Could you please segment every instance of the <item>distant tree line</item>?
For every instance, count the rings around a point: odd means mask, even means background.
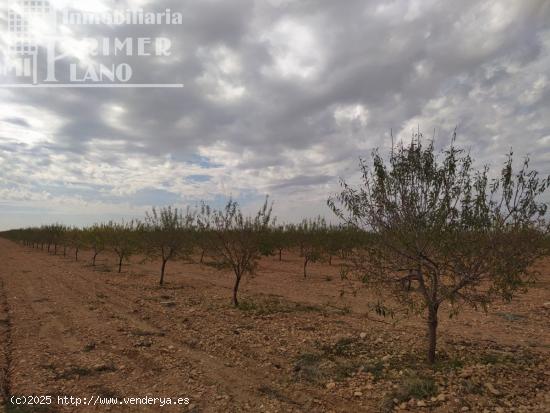
[[[334,256],[346,258],[354,248],[359,248],[367,242],[370,234],[348,226],[327,224],[321,217],[312,220],[306,219],[298,224],[276,224],[272,214],[272,206],[267,199],[255,216],[246,216],[236,201],[230,199],[224,208],[216,209],[204,204],[195,210],[175,208],[171,206],[154,208],[146,212],[144,219],[96,224],[84,228],[72,227],[56,224],[6,231],[2,236],[32,248],[46,251],[54,255],[72,256],[78,262],[83,248],[91,253],[90,264],[95,267],[99,257],[109,251],[117,257],[117,270],[121,274],[123,266],[131,257],[139,254],[149,260],[160,262],[159,284],[164,285],[168,263],[177,260],[189,261],[198,258],[198,262],[222,269],[229,269],[234,273],[235,281],[232,297],[233,305],[238,306],[238,288],[244,275],[255,273],[259,259],[263,256],[275,256],[282,262],[285,252],[296,250],[303,259],[303,276],[307,277],[308,263],[322,261],[331,263]]]

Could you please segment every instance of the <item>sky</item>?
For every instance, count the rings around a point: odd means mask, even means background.
[[[231,196],[250,211],[260,206],[267,193],[274,202],[274,213],[282,221],[299,221],[303,216],[332,215],[325,204],[328,196],[338,191],[340,177],[355,183],[358,179],[358,158],[391,146],[390,132],[398,139],[408,139],[418,128],[442,147],[448,144],[456,127],[458,145],[470,150],[478,165],[487,164],[498,170],[511,147],[518,158],[529,155],[533,167],[545,174],[550,173],[550,2],[544,0],[480,1],[250,0],[100,0],[88,1],[52,0],[54,7],[94,13],[141,8],[150,12],[181,12],[181,25],[58,25],[56,39],[66,56],[59,64],[74,62],[78,70],[95,65],[129,62],[137,83],[183,83],[184,88],[4,88],[0,83],[0,230],[56,222],[79,225],[125,217],[139,217],[153,205],[195,205],[202,200],[220,206]],[[85,46],[90,39],[160,37],[171,39],[170,56],[90,56]],[[6,46],[6,15],[0,13],[0,46]]]

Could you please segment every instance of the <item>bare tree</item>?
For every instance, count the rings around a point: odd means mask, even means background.
[[[232,302],[234,306],[238,307],[238,290],[243,274],[254,274],[261,255],[261,246],[267,234],[271,221],[272,206],[268,204],[267,197],[262,207],[254,217],[244,216],[237,202],[230,199],[224,209],[214,210],[203,204],[199,220],[200,227],[210,229],[206,233],[209,238],[210,244],[209,252],[218,268],[231,268],[235,276],[235,281],[233,289]]]
[[[438,312],[443,302],[449,302],[452,307],[451,315],[456,314],[462,303],[485,309],[488,303],[498,297],[510,300],[532,277],[531,265],[542,253],[543,227],[541,222],[548,206],[537,199],[548,187],[550,178],[542,179],[530,170],[527,158],[520,170],[514,174],[511,152],[498,178],[490,179],[489,168],[473,169],[471,155],[455,147],[454,136],[450,147],[438,156],[432,142],[426,145],[421,142],[421,136],[416,135],[409,145],[400,144],[393,148],[387,163],[376,150],[373,154],[373,167],[361,159],[360,166],[363,181],[361,187],[353,187],[342,181],[342,192],[328,202],[336,214],[355,227],[372,233],[373,242],[361,253],[355,255],[353,268],[365,283],[380,294],[379,299],[387,298],[390,293],[401,302],[426,313],[429,341],[427,358],[430,363],[435,361]],[[378,309],[383,310],[387,304],[381,300]]]

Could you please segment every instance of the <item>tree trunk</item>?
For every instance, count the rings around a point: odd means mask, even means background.
[[[205,249],[204,251],[203,249],[201,253],[200,264],[203,264],[204,257],[205,253]]]
[[[98,254],[98,252],[95,252],[93,256],[92,262],[92,266],[95,266],[96,264],[96,258]]]
[[[280,247],[279,252],[279,260],[281,263],[282,259],[282,250]]]
[[[332,263],[332,255],[329,255],[329,264],[331,267]]]
[[[78,261],[78,257],[79,249],[78,247],[76,248],[75,249],[75,261]]]
[[[309,260],[307,257],[304,259],[303,274],[304,278],[307,278],[307,265]]]
[[[233,295],[232,302],[234,306],[234,307],[238,307],[239,304],[237,296],[238,292],[238,290],[241,278],[241,275],[236,275],[236,279],[233,290]]]
[[[429,341],[427,358],[429,364],[433,364],[435,362],[436,354],[437,330],[438,321],[437,314],[438,309],[436,305],[432,307],[429,307],[428,324],[428,337]]]
[[[159,284],[162,286],[164,282],[165,267],[166,267],[167,260],[165,259],[163,259],[161,269],[161,273],[160,280]]]
[[[67,247],[65,246],[64,245],[63,256],[66,256],[66,251]]]
[[[123,255],[122,255],[120,256],[119,257],[119,262],[118,269],[118,273],[121,273],[122,262],[123,260]]]
[[[50,250],[51,244],[48,244],[47,248],[47,252],[50,253]]]
[[[57,244],[55,244],[54,247],[54,255],[57,255]]]

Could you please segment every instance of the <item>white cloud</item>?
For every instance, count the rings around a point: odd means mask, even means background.
[[[334,113],[334,117],[338,125],[342,126],[346,124],[356,122],[362,126],[366,126],[368,122],[369,118],[369,112],[364,105],[358,104],[352,105],[339,106],[335,109]]]
[[[322,69],[323,62],[322,47],[319,43],[314,30],[305,23],[290,19],[283,19],[275,24],[272,28],[261,35],[262,39],[268,42],[269,46],[269,50],[274,60],[274,66],[264,68],[264,73],[268,75],[278,75],[284,77],[297,77],[306,80],[319,74]]]
[[[224,46],[219,46],[215,48],[200,48],[197,53],[197,57],[205,65],[205,71],[197,78],[197,84],[202,87],[207,97],[215,101],[234,101],[244,97],[246,94],[246,88],[240,79],[242,67],[239,57],[235,52]]]

